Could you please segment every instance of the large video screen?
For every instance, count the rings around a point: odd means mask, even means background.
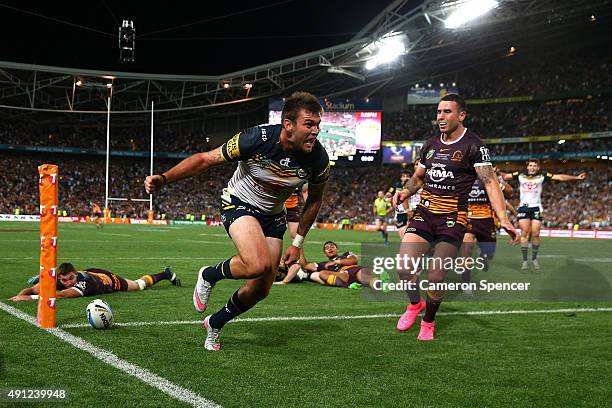
[[[318,139],[328,153],[331,160],[341,164],[373,164],[380,157],[382,115],[381,111],[325,111],[322,116],[321,129]],[[269,124],[281,124],[281,111],[270,110],[269,115]]]

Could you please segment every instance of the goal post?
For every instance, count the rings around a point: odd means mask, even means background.
[[[39,176],[40,214],[40,249],[39,288],[37,318],[38,325],[42,328],[49,328],[56,327],[56,280],[58,233],[58,165],[44,164],[38,167]]]

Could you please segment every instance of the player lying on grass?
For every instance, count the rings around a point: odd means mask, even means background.
[[[361,284],[368,284],[371,276],[365,273],[364,267],[358,265],[358,260],[355,254],[349,251],[339,254],[337,244],[332,241],[328,241],[324,243],[323,252],[329,260],[316,263],[311,262],[307,262],[303,265],[292,265],[289,269],[286,277],[280,282],[274,282],[277,284],[285,284],[291,282],[297,282],[305,280],[310,280],[325,285],[344,287],[360,287]]]
[[[153,275],[145,275],[135,281],[125,278],[106,270],[95,268],[89,268],[78,272],[71,263],[62,263],[57,269],[57,298],[72,298],[86,296],[91,296],[121,291],[140,291],[152,286],[162,280],[168,280],[175,286],[180,286],[180,281],[170,267],[165,267],[164,271]],[[39,285],[38,283],[31,287],[22,289],[17,295],[10,298],[13,301],[20,301],[33,299],[37,299],[39,291]]]

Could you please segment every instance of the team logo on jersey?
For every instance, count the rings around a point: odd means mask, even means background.
[[[426,159],[431,159],[433,156],[435,152],[435,149],[432,149],[428,151],[426,155]]]
[[[451,159],[453,161],[462,161],[463,157],[463,153],[459,150],[455,150],[457,151],[453,152]]]
[[[446,165],[438,163],[433,163],[431,167],[427,172],[431,180],[435,182],[441,182],[448,178],[454,179],[454,174],[452,171],[445,169]]]
[[[479,150],[481,154],[481,157],[482,161],[491,161],[490,156],[488,148],[481,146]]]
[[[455,221],[453,220],[448,220],[446,221],[446,225],[449,229],[450,228],[454,227],[455,223]]]
[[[227,142],[226,143],[226,152],[227,156],[231,159],[234,159],[240,157],[239,144],[239,139],[240,133],[239,133],[235,135]]]
[[[307,172],[307,171],[301,168],[300,167],[297,171],[297,174],[298,178],[302,179],[307,178],[308,173]]]
[[[86,287],[86,283],[83,281],[79,281],[74,284],[74,287],[80,289],[81,291],[85,291]]]
[[[284,158],[279,161],[280,165],[284,167],[289,167],[289,164],[291,160],[290,158]]]

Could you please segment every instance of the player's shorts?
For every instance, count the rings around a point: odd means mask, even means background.
[[[121,291],[128,291],[128,282],[122,277],[109,271],[101,269],[95,268],[89,268],[85,271],[89,272],[106,275],[111,279],[112,283],[112,292]]]
[[[357,274],[362,268],[362,266],[355,265],[355,266],[348,267],[338,272],[348,272],[348,279],[346,282],[341,279],[338,276],[334,281],[335,286],[339,287],[343,287],[345,288],[349,286],[353,283],[359,283],[357,279]]]
[[[485,218],[483,219],[468,219],[467,233],[472,233],[476,238],[482,254],[485,255],[491,259],[494,255],[496,250],[496,226],[494,218]]]
[[[460,211],[456,213],[438,214],[433,214],[422,206],[418,206],[415,210],[407,225],[406,233],[413,233],[418,235],[432,244],[440,242],[448,242],[460,249],[464,235],[467,229],[467,211]]]
[[[384,224],[387,220],[386,221],[386,216],[377,215],[375,219],[377,221],[379,221]]]
[[[295,206],[297,207],[286,208],[286,216],[287,222],[299,222],[300,213],[299,212],[299,207]]]
[[[535,220],[542,221],[542,212],[540,207],[534,207],[522,206],[517,209],[517,219],[519,220],[524,219]]]
[[[103,213],[101,212],[96,212],[92,215],[95,217],[102,217],[103,215]]]
[[[232,238],[229,229],[232,223],[239,218],[243,216],[251,216],[256,218],[260,224],[265,237],[277,238],[282,240],[287,228],[287,222],[285,210],[279,213],[271,215],[263,213],[262,210],[245,203],[234,196],[230,196],[231,203],[222,199],[221,208],[221,219],[228,235]]]
[[[484,218],[480,219],[468,219],[467,233],[472,233],[476,238],[480,242],[496,242],[496,227],[495,222],[493,218]]]
[[[406,213],[398,213],[396,219],[396,225],[398,229],[403,227],[407,225],[408,221],[408,214]]]

